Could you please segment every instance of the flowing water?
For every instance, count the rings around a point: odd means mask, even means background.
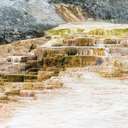
[[[128,81],[110,80],[105,79],[101,78],[94,73],[88,72],[84,70],[78,71],[68,71],[64,74],[59,76],[64,83],[64,88],[56,90],[47,91],[38,94],[38,100],[32,100],[28,101],[24,105],[17,107],[14,113],[10,119],[6,123],[5,128],[127,128],[128,126]]]

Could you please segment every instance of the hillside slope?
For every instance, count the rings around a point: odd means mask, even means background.
[[[99,19],[107,20],[116,23],[128,23],[128,1],[126,0],[74,0],[5,0],[0,2],[0,44],[7,43],[17,40],[30,39],[28,38],[40,37],[44,35],[44,31],[50,28],[57,26],[66,22],[83,22],[87,20],[88,18]]]
[[[68,3],[72,4],[79,5],[86,11],[91,15],[96,18],[99,19],[105,19],[109,20],[113,22],[128,23],[128,0],[52,0],[53,2],[58,3],[62,3],[62,2],[67,4]]]
[[[15,40],[25,39],[34,37],[38,37],[43,36],[43,31],[49,28],[57,26],[58,24],[62,24],[64,22],[62,18],[56,13],[55,7],[51,4],[50,5],[48,0],[5,0],[0,2],[0,42],[11,42]]]

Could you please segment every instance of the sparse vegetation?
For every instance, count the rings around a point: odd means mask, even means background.
[[[89,35],[97,36],[102,37],[114,37],[112,36],[119,37],[123,37],[128,35],[128,28],[123,28],[125,29],[121,28],[123,29],[114,29],[108,30],[110,29],[106,30],[108,29],[95,29],[88,32]]]
[[[84,29],[77,28],[75,29],[66,28],[64,29],[54,29],[48,30],[47,34],[51,36],[55,36],[58,35],[62,37],[65,37],[76,33],[80,33],[84,32]]]

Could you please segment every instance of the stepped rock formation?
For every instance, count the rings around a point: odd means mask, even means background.
[[[0,102],[10,100],[10,96],[16,96],[16,95],[24,97],[33,97],[35,94],[34,90],[51,89],[60,88],[64,86],[62,81],[56,77],[68,68],[75,68],[86,67],[86,69],[95,72],[97,72],[103,76],[108,77],[124,78],[128,76],[128,60],[127,62],[128,56],[128,37],[127,39],[128,32],[127,25],[123,26],[119,24],[115,25],[116,24],[107,24],[100,22],[90,22],[85,22],[85,24],[75,24],[71,23],[62,25],[53,29],[49,30],[44,37],[38,38],[19,41],[13,43],[0,46]],[[98,29],[94,29],[97,27],[98,25]],[[80,76],[78,70],[78,75]]]

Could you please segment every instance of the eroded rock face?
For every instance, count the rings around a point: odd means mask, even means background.
[[[72,37],[64,40],[64,44],[67,46],[94,46],[96,43],[96,39],[95,38],[91,38],[90,36],[90,38],[86,37]]]
[[[78,6],[68,4],[57,4],[56,7],[57,12],[65,21],[70,22],[84,22],[86,19],[87,21],[88,15],[80,6]]]
[[[67,4],[68,3],[72,4],[81,5],[85,10],[86,11],[91,15],[96,18],[111,20],[114,22],[123,22],[128,23],[128,1],[126,0],[51,0],[57,3],[59,3],[63,2]]]
[[[24,39],[28,38],[37,37],[43,36],[44,33],[42,32],[47,29],[56,26],[61,23],[63,23],[63,21],[58,15],[55,10],[55,9],[52,4],[49,4],[49,0],[9,0],[5,0],[0,2],[0,42],[11,42],[14,40]]]

